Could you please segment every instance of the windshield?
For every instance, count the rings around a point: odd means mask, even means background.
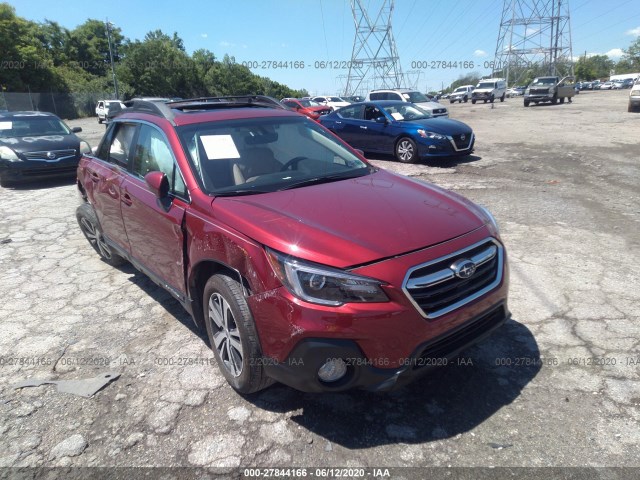
[[[493,89],[494,87],[494,83],[492,82],[480,82],[476,88],[481,89]]]
[[[532,85],[555,85],[556,83],[556,79],[552,77],[550,78],[537,78],[533,81]]]
[[[457,88],[454,92],[455,93],[462,92],[466,92],[466,87],[461,87]]]
[[[416,105],[404,102],[389,105],[384,107],[384,111],[396,121],[410,121],[431,118],[432,116],[429,112]]]
[[[5,120],[0,117],[0,137],[25,137],[55,135],[66,135],[70,134],[70,130],[59,119],[48,116],[35,116],[13,117]]]
[[[430,102],[430,99],[423,94],[419,92],[415,91],[411,92],[402,93],[403,98],[404,98],[408,101],[413,103],[417,103]]]
[[[328,101],[335,102],[349,103],[349,102],[339,97],[328,97]]]
[[[309,100],[299,100],[299,103],[304,107],[313,107],[320,106],[320,104],[316,102]]]
[[[311,184],[357,177],[371,173],[374,169],[349,151],[321,127],[314,122],[303,118],[278,118],[247,119],[197,124],[179,127],[177,131],[186,152],[205,192],[215,195],[244,195],[271,192]]]

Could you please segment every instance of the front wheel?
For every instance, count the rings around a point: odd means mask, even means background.
[[[505,94],[504,93],[500,99],[500,102],[504,102],[505,98]]]
[[[254,321],[245,298],[242,285],[235,279],[223,274],[211,276],[205,285],[202,298],[205,324],[209,340],[220,370],[227,381],[237,392],[245,394],[253,393],[263,389],[272,384],[273,380],[266,376],[263,366],[264,362]]]
[[[529,100],[524,100],[524,107],[529,107],[530,103]]]
[[[464,97],[464,103],[467,103],[468,101],[468,97]]]
[[[91,204],[85,202],[78,207],[76,211],[76,217],[79,225],[84,235],[94,249],[99,255],[104,262],[112,266],[118,266],[123,264],[127,261],[122,257],[115,253],[105,240],[94,210]]]
[[[551,103],[555,105],[556,103],[557,105],[558,100],[557,96],[553,95],[555,96],[553,97]]]
[[[403,137],[397,142],[395,150],[395,155],[398,160],[403,163],[414,163],[418,158],[417,146],[413,140],[407,137]]]
[[[474,99],[472,99],[472,104],[476,104],[476,100]]]
[[[494,103],[495,97],[492,95],[490,98],[490,103]]]

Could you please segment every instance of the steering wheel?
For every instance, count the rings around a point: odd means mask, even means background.
[[[308,159],[308,157],[304,156],[298,156],[288,161],[281,167],[280,171],[282,171],[293,170],[295,166],[296,167],[299,162],[303,160]]]

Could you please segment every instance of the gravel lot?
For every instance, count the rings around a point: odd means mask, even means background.
[[[3,209],[0,218],[0,362],[0,467],[101,466],[293,467],[519,467],[640,467],[640,271],[634,263],[640,256],[640,114],[626,113],[627,91],[581,92],[572,104],[523,107],[521,99],[508,99],[502,104],[450,104],[451,116],[469,124],[477,134],[476,154],[467,159],[406,166],[387,159],[372,160],[376,165],[452,189],[488,207],[499,221],[511,261],[510,321],[495,336],[465,352],[462,361],[391,394],[349,393],[325,395],[304,394],[279,385],[247,398],[237,395],[226,383],[216,368],[189,360],[213,358],[203,334],[193,331],[191,319],[171,297],[130,266],[117,270],[101,262],[77,228],[75,213],[79,200],[72,182],[51,182],[0,191]],[[90,399],[58,392],[54,385],[16,390],[13,385],[25,379],[88,379],[112,369],[121,375]],[[81,135],[95,146],[105,129],[94,118],[68,122],[85,130]],[[393,478],[421,478],[420,470],[392,471]]]

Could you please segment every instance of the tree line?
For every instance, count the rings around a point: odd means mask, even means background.
[[[272,80],[252,73],[248,68],[236,63],[234,58],[225,54],[221,61],[208,49],[200,49],[189,55],[186,51],[182,40],[176,33],[169,35],[159,30],[148,32],[143,40],[131,40],[125,37],[120,28],[110,25],[108,36],[106,22],[90,18],[72,30],[63,27],[55,21],[33,22],[16,15],[14,7],[0,2],[0,89],[9,92],[50,92],[74,94],[89,92],[114,92],[109,40],[118,84],[119,97],[124,100],[137,96],[189,97],[253,94],[269,95],[277,98],[307,96],[306,90],[295,90]]]

